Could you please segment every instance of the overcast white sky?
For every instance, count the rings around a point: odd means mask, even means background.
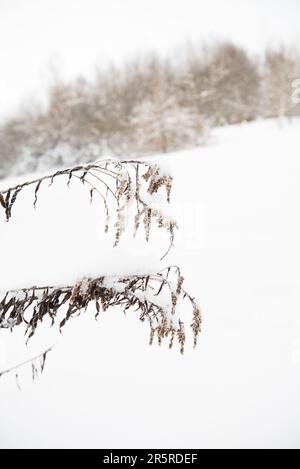
[[[153,49],[163,51],[174,50],[182,41],[221,38],[230,38],[256,52],[260,51],[264,46],[283,42],[299,44],[300,36],[300,0],[294,0],[0,0],[0,52],[1,62],[0,85],[0,117],[8,116],[30,97],[40,97],[50,79],[49,64],[55,63],[65,78],[80,74],[87,75],[92,73],[95,64],[106,63],[109,59],[117,62],[133,54]]]

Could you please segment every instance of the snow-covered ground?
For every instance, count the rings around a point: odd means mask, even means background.
[[[35,213],[26,199],[17,201],[14,218],[7,224],[0,220],[0,290],[46,282],[57,284],[74,281],[80,275],[92,275],[104,272],[131,272],[151,270],[177,263],[186,277],[186,288],[197,297],[202,309],[204,322],[198,348],[194,351],[188,348],[183,358],[176,350],[148,346],[148,328],[132,313],[126,318],[117,310],[107,311],[97,323],[89,313],[70,322],[49,357],[44,375],[35,385],[31,384],[24,369],[23,392],[18,391],[12,376],[1,378],[0,427],[0,447],[32,447],[161,448],[300,447],[300,219],[299,212],[300,190],[300,120],[280,126],[272,121],[228,127],[215,131],[209,146],[155,158],[169,167],[174,177],[173,207],[180,226],[174,249],[161,265],[158,261],[168,239],[154,239],[147,249],[141,238],[136,244],[130,240],[131,231],[114,252],[102,233],[96,204],[89,207],[88,197],[81,186],[44,188]],[[29,357],[57,341],[57,333],[44,330],[25,349],[22,330],[12,335],[7,331],[0,331],[0,370]],[[2,188],[14,181],[1,181]]]

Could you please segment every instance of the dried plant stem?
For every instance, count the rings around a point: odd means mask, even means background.
[[[192,334],[195,347],[201,328],[201,312],[195,300],[183,287],[184,280],[178,267],[171,266],[155,274],[123,276],[104,276],[96,278],[85,278],[69,286],[38,286],[0,293],[0,327],[12,330],[18,326],[24,325],[27,341],[34,335],[43,321],[49,319],[52,326],[57,323],[60,331],[71,318],[79,315],[86,310],[90,304],[95,304],[95,319],[102,312],[111,307],[121,307],[124,311],[133,310],[138,312],[140,321],[147,321],[150,327],[150,345],[156,336],[159,344],[167,337],[171,349],[176,340],[183,355],[187,338],[186,323],[183,319],[180,310],[185,300],[191,311],[191,318],[187,323]],[[7,222],[12,216],[12,209],[19,195],[27,188],[34,188],[34,207],[36,207],[41,186],[48,181],[50,187],[58,177],[66,177],[68,188],[74,178],[89,187],[91,203],[95,192],[102,199],[106,215],[105,232],[109,229],[111,207],[115,209],[114,246],[117,246],[124,231],[125,210],[131,205],[135,208],[134,223],[134,235],[143,225],[147,242],[155,220],[159,229],[165,229],[170,235],[170,246],[162,259],[168,254],[173,245],[176,222],[166,217],[160,209],[153,208],[147,201],[148,196],[155,195],[161,188],[165,193],[165,199],[169,203],[172,186],[172,176],[163,174],[159,166],[142,161],[133,161],[102,160],[97,162],[58,171],[53,174],[20,184],[0,192],[0,205],[4,210]],[[13,372],[31,363],[33,380],[43,372],[47,354],[52,350],[52,346],[42,354],[2,372],[0,376]],[[16,380],[19,387],[18,373],[16,373]]]
[[[50,181],[49,186],[51,186],[57,178],[66,177],[68,188],[74,178],[89,187],[91,203],[95,192],[102,199],[106,217],[104,232],[109,231],[110,209],[114,207],[116,218],[114,226],[115,235],[114,246],[117,246],[124,231],[123,221],[125,217],[125,211],[132,201],[135,201],[136,209],[134,227],[135,234],[142,222],[144,226],[147,241],[149,240],[150,228],[153,219],[156,219],[158,227],[166,230],[170,237],[170,246],[165,255],[169,252],[173,244],[174,238],[174,231],[177,226],[176,222],[167,218],[160,209],[153,210],[141,193],[153,195],[158,192],[160,188],[165,188],[167,201],[169,202],[172,185],[172,176],[163,175],[159,167],[148,162],[131,160],[121,161],[110,159],[108,160],[101,160],[94,163],[74,167],[61,170],[49,175],[19,184],[6,190],[0,191],[0,206],[4,209],[6,220],[9,221],[12,216],[12,209],[21,193],[27,188],[34,187],[34,207],[36,207],[41,186],[46,182]]]
[[[112,277],[86,278],[72,286],[56,287],[34,287],[17,291],[6,292],[0,302],[0,328],[7,328],[12,329],[18,325],[25,324],[28,340],[34,335],[39,325],[45,318],[49,318],[52,324],[58,323],[61,331],[68,320],[86,310],[90,303],[94,303],[96,307],[96,318],[102,312],[111,307],[118,306],[123,308],[124,312],[132,308],[138,310],[140,314],[139,318],[142,322],[147,320],[151,330],[151,344],[156,334],[160,343],[165,336],[170,338],[170,349],[176,336],[180,345],[181,354],[184,350],[185,340],[184,322],[179,313],[179,306],[183,300],[187,300],[192,310],[192,317],[191,326],[195,347],[201,327],[201,316],[200,311],[194,299],[183,288],[183,279],[179,267],[173,266],[153,275],[138,275],[121,277],[117,276]],[[58,312],[66,304],[65,313],[63,319],[58,319]]]
[[[18,364],[18,365],[12,367],[1,372],[0,373],[0,378],[4,375],[15,371],[26,365],[41,359],[45,360],[44,359],[48,354],[49,353],[53,350],[53,346],[49,348],[42,353],[30,359]]]

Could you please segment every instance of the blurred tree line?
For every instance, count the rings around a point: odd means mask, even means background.
[[[178,60],[163,58],[154,54],[130,62],[118,68],[113,66],[97,71],[96,78],[90,81],[81,78],[68,83],[56,81],[49,90],[49,104],[45,111],[23,113],[8,121],[0,128],[0,176],[14,171],[19,173],[92,160],[107,155],[113,155],[121,158],[134,157],[192,147],[204,143],[208,128],[263,118],[284,118],[299,115],[300,107],[292,102],[292,81],[300,77],[300,60],[297,54],[285,49],[267,50],[262,58],[252,58],[245,50],[230,43],[218,43],[206,48],[188,48]]]

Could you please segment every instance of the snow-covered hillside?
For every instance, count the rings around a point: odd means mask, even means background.
[[[165,343],[161,348],[148,346],[148,328],[140,323],[133,312],[125,317],[118,310],[107,311],[97,323],[88,313],[70,322],[61,337],[54,331],[44,331],[24,347],[23,329],[12,335],[7,331],[0,331],[0,370],[34,355],[54,342],[56,346],[49,356],[44,375],[34,386],[24,372],[22,393],[17,390],[12,375],[0,379],[0,447],[60,447],[133,448],[300,447],[300,247],[300,183],[300,119],[280,126],[273,121],[239,125],[215,130],[209,146],[154,158],[169,168],[174,177],[173,208],[180,227],[174,249],[160,266],[159,255],[167,246],[167,239],[155,236],[148,247],[142,239],[131,241],[131,231],[114,252],[102,233],[97,204],[89,207],[88,196],[81,186],[44,188],[35,213],[25,198],[16,204],[14,218],[7,224],[0,220],[0,290],[46,282],[53,284],[72,282],[82,275],[93,275],[105,272],[131,273],[158,269],[167,265],[180,264],[186,280],[186,288],[199,300],[204,321],[198,347],[195,351],[188,348],[183,358],[175,349],[170,352]],[[3,180],[0,188],[11,185],[13,181]]]

